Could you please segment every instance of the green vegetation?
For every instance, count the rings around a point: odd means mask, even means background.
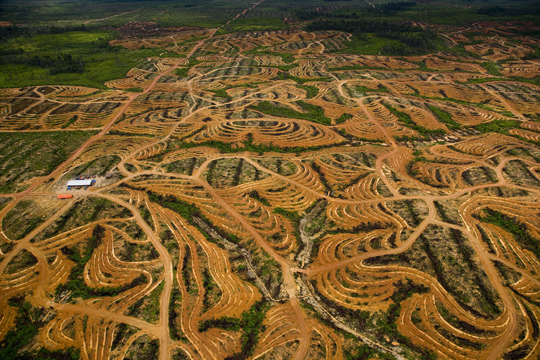
[[[84,268],[86,264],[91,258],[94,251],[102,242],[105,230],[101,225],[96,225],[93,230],[91,238],[87,240],[87,244],[82,254],[77,250],[66,247],[61,248],[63,253],[69,257],[75,264],[70,273],[67,284],[60,284],[55,291],[57,296],[66,291],[70,291],[72,299],[80,298],[87,299],[95,297],[110,296],[114,296],[130,289],[144,283],[147,283],[148,279],[143,275],[134,279],[132,282],[121,287],[105,287],[97,289],[89,288],[86,284],[83,277]]]
[[[263,329],[263,323],[266,313],[270,307],[270,305],[263,301],[259,301],[252,306],[249,310],[243,312],[240,319],[229,317],[224,317],[217,319],[212,319],[199,323],[199,331],[204,332],[211,328],[218,328],[233,331],[242,331],[241,341],[242,345],[240,352],[226,358],[228,360],[242,360],[247,359],[252,355],[259,340],[260,333]]]
[[[282,17],[276,18],[272,16],[275,11],[269,11],[267,16],[267,12],[263,10],[261,12],[259,9],[265,6],[258,5],[256,13],[259,15],[255,17],[252,16],[253,12],[248,13],[248,16],[239,18],[229,24],[226,31],[222,29],[219,33],[238,32],[264,31],[277,30],[288,30],[288,25],[284,22]],[[271,10],[274,10],[273,6]]]
[[[263,205],[267,206],[271,206],[271,205],[267,199],[261,196],[257,190],[253,190],[248,193],[248,195],[251,197],[262,203]]]
[[[319,89],[319,88],[315,86],[305,85],[297,85],[297,87],[302,89],[306,91],[306,95],[307,99],[309,99],[313,98],[318,95]]]
[[[7,197],[0,197],[0,210],[2,210],[12,199],[13,198]]]
[[[205,268],[202,273],[203,277],[203,285],[205,292],[204,291],[203,309],[208,310],[211,306],[211,295],[215,293],[215,295],[219,298],[222,294],[220,289],[215,282],[208,268]]]
[[[500,71],[502,67],[501,66],[496,64],[497,63],[489,62],[485,62],[481,63],[481,66],[488,71],[489,74],[495,76],[499,76],[501,75]]]
[[[69,177],[76,177],[87,174],[93,175],[104,176],[116,165],[121,161],[120,157],[113,155],[109,155],[96,158],[72,169],[68,174]],[[114,133],[111,130],[110,134]]]
[[[204,332],[212,328],[217,328],[226,330],[239,331],[241,328],[241,322],[239,319],[231,317],[223,317],[218,319],[210,319],[199,323],[199,331]]]
[[[78,117],[79,116],[75,115],[69,120],[68,121],[68,122],[63,125],[62,126],[61,128],[63,129],[68,128],[72,125],[77,121]]]
[[[290,108],[283,107],[274,105],[271,101],[262,101],[256,105],[249,107],[253,110],[261,112],[268,115],[289,118],[301,119],[310,121],[325,125],[331,125],[331,119],[324,115],[324,109],[318,106],[306,103],[300,100],[295,102],[304,110],[309,112],[305,113],[299,112]]]
[[[280,72],[276,78],[274,79],[279,80],[292,80],[296,82],[298,84],[303,84],[309,82],[326,82],[331,81],[331,78],[322,77],[318,78],[302,78],[294,76],[291,75],[286,72]]]
[[[401,22],[386,21],[371,19],[354,20],[346,19],[330,19],[326,20],[318,20],[311,23],[306,27],[306,31],[335,30],[343,31],[354,35],[353,40],[342,52],[351,53],[374,54],[374,51],[379,50],[379,54],[390,55],[404,55],[423,54],[435,51],[437,48],[437,33],[420,27],[409,25]]]
[[[312,169],[318,174],[320,180],[324,187],[326,192],[332,191],[331,190],[331,188],[327,182],[325,176],[324,172],[323,172],[318,164],[314,161],[312,161],[311,164]]]
[[[354,310],[338,305],[330,299],[323,296],[317,289],[317,282],[313,280],[313,288],[323,304],[329,309],[333,309],[342,317],[348,319],[353,328],[360,329],[375,334],[380,341],[386,337],[385,341],[397,341],[407,349],[416,351],[414,359],[425,360],[436,360],[435,354],[424,348],[416,345],[410,341],[410,339],[400,334],[397,328],[397,323],[401,309],[401,303],[408,298],[416,294],[425,294],[430,289],[422,284],[417,284],[407,277],[406,281],[401,280],[394,284],[395,290],[391,296],[392,304],[381,316],[377,313],[373,316],[367,311]],[[372,359],[371,355],[375,354],[382,359],[394,359],[394,357],[360,345],[345,349],[344,354],[346,359],[351,360],[361,359],[363,360]],[[339,328],[333,328],[342,334],[346,339],[357,340],[353,335],[344,332]],[[313,310],[308,304],[302,303]]]
[[[287,53],[282,53],[264,50],[265,48],[262,47],[251,50],[245,51],[242,53],[247,54],[262,55],[273,56],[277,56],[282,58],[283,62],[290,64],[294,62],[296,60],[294,55]]]
[[[139,209],[139,213],[145,222],[154,230],[155,230],[154,226],[154,222],[151,214],[148,208],[144,205],[142,205]]]
[[[213,140],[200,143],[179,142],[175,144],[177,149],[186,149],[198,147],[210,147],[218,149],[221,153],[238,153],[247,151],[262,154],[269,152],[284,153],[294,153],[299,154],[303,152],[319,150],[328,147],[334,146],[336,145],[303,147],[282,147],[271,144],[254,144],[252,135],[248,133],[247,139],[242,143],[243,147],[232,147],[231,143]]]
[[[429,110],[436,116],[438,120],[444,123],[449,129],[454,130],[459,129],[461,128],[461,124],[453,120],[451,114],[448,113],[435,106],[428,105]]]
[[[483,209],[483,210],[484,215],[480,217],[481,221],[499,226],[501,228],[514,236],[517,242],[522,246],[533,253],[540,260],[540,241],[531,236],[527,229],[526,225],[517,221],[518,220],[494,210],[487,208]]]
[[[91,222],[108,217],[113,218],[126,218],[132,214],[128,209],[106,199],[95,197],[89,197],[77,201],[52,224],[46,228],[43,232],[38,235],[38,238],[46,238],[55,236],[64,231],[67,231],[76,227],[85,225]],[[138,230],[143,231],[137,226]],[[32,241],[36,241],[35,237]]]
[[[287,218],[294,224],[298,224],[301,219],[301,217],[298,213],[297,211],[291,211],[278,207],[277,207],[273,209],[274,213],[285,216]]]
[[[460,222],[458,221],[453,220],[447,213],[445,207],[438,201],[434,201],[434,204],[438,214],[444,222],[457,225],[460,225]]]
[[[396,288],[391,298],[393,302],[388,309],[384,317],[377,320],[377,332],[380,337],[387,336],[418,351],[421,355],[420,359],[431,360],[436,359],[436,356],[427,349],[415,346],[410,340],[410,339],[402,335],[397,328],[397,323],[401,309],[401,303],[414,294],[423,294],[428,292],[430,289],[422,284],[415,284],[411,279],[407,278],[407,282],[401,281],[393,285]]]
[[[210,91],[214,92],[216,97],[226,98],[226,99],[230,98],[225,89],[219,89],[217,90],[212,90]]]
[[[201,214],[199,209],[194,205],[183,201],[171,195],[161,195],[150,191],[148,194],[150,201],[151,201],[176,212],[184,218],[192,225],[198,228],[201,233],[210,241],[215,243],[217,241],[193,220],[197,218],[202,220],[222,237],[234,243],[239,243],[240,239],[236,235],[228,233],[221,229],[211,225],[212,223]],[[140,188],[135,188],[138,190],[145,190]]]
[[[93,131],[78,131],[62,132],[53,132],[9,133],[0,133],[0,192],[5,193],[20,191],[25,188],[29,184],[21,184],[25,181],[34,177],[47,175],[51,172],[69,157],[79,146],[96,133]]]
[[[239,324],[242,330],[241,343],[242,347],[240,352],[226,358],[226,360],[242,360],[250,358],[252,356],[258,342],[260,334],[263,328],[263,323],[266,313],[270,307],[270,305],[263,301],[259,301],[252,306],[249,310],[243,312]]]
[[[20,240],[33,231],[38,226],[46,220],[46,216],[38,216],[34,210],[39,209],[34,201],[25,199],[20,201],[6,214],[2,220],[2,229],[7,237],[13,240]]]
[[[164,288],[165,282],[161,280],[161,283],[148,295],[149,299],[148,305],[144,307],[144,312],[149,322],[153,323],[157,322],[159,318],[160,308],[160,299]]]
[[[189,220],[195,215],[199,215],[199,210],[195,205],[187,203],[171,195],[167,196],[163,196],[153,192],[149,192],[149,201],[159,204],[172,210],[179,214],[184,218]]]
[[[327,70],[331,72],[336,71],[346,71],[367,70],[387,70],[387,68],[385,67],[380,67],[368,66],[357,64],[359,65],[353,65],[337,67],[329,67]],[[360,87],[363,88],[365,87]]]
[[[389,354],[383,353],[372,348],[367,345],[363,344],[364,345],[357,345],[348,349],[344,349],[345,360],[360,360],[379,359],[392,360],[396,358]],[[345,334],[350,336],[347,332],[343,335],[348,338]]]
[[[365,93],[368,92],[384,92],[386,93],[390,91],[383,85],[381,84],[380,83],[378,87],[374,89],[370,88],[360,85],[356,85],[355,87],[357,91]]]
[[[482,133],[495,133],[508,134],[508,130],[519,127],[519,122],[512,120],[496,120],[486,123],[479,124],[474,128]]]
[[[200,61],[199,61],[194,58],[190,58],[187,67],[184,67],[175,69],[175,74],[180,77],[183,78],[189,77],[188,76],[189,70],[194,66],[202,62]]]
[[[451,294],[462,307],[475,316],[492,319],[497,317],[501,312],[497,294],[491,286],[488,277],[480,266],[473,249],[469,241],[462,232],[456,229],[448,228],[443,233],[441,227],[430,225],[409,250],[398,255],[389,255],[366,261],[370,264],[385,265],[398,263],[403,266],[410,266],[434,276],[440,284],[444,288]],[[475,297],[471,296],[474,291]]]
[[[390,105],[386,103],[385,105],[393,114],[397,116],[402,123],[406,126],[418,132],[422,136],[426,139],[428,138],[428,135],[440,135],[445,133],[443,129],[432,130],[416,124],[409,115],[403,112],[399,111]]]
[[[32,339],[38,335],[39,329],[45,324],[38,320],[43,310],[39,308],[33,308],[31,304],[25,301],[23,297],[20,296],[9,299],[9,305],[17,309],[17,314],[15,320],[15,327],[10,330],[5,336],[0,346],[0,358],[3,360],[28,360],[33,359],[56,360],[78,360],[80,357],[79,350],[71,347],[67,349],[59,351],[51,351],[41,348],[35,351],[26,351],[21,353],[21,349],[28,345]]]
[[[169,309],[169,333],[172,340],[187,340],[184,334],[176,323],[176,319],[177,319],[181,310],[181,306],[180,305],[182,300],[182,296],[180,291],[177,285],[175,285],[172,290],[170,298]]]
[[[40,325],[39,323],[33,321],[31,314],[32,307],[30,303],[24,302],[24,298],[12,298],[10,301],[10,306],[17,308],[17,316],[15,320],[15,328],[9,331],[4,338],[0,348],[0,358],[12,360],[18,359],[18,351],[32,340],[38,333]]]
[[[188,73],[190,69],[191,68],[178,68],[176,69],[175,70],[175,74],[180,77],[183,78],[188,77]]]
[[[24,36],[14,37],[0,44],[0,82],[3,87],[15,87],[52,84],[65,85],[79,85],[105,89],[104,83],[110,80],[124,78],[129,70],[137,65],[140,61],[149,57],[159,55],[161,49],[146,49],[128,50],[120,46],[112,46],[108,44],[115,36],[112,31],[90,30],[83,27],[81,31],[75,31],[60,33],[41,33]]]
[[[350,114],[344,113],[341,115],[335,120],[336,124],[341,124],[345,122],[347,120],[352,118],[353,116]]]

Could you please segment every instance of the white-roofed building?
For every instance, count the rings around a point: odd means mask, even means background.
[[[95,180],[90,179],[86,179],[84,180],[72,180],[68,181],[67,185],[68,187],[79,186],[90,186],[94,184],[95,182]]]

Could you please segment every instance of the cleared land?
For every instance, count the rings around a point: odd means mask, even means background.
[[[44,85],[0,89],[0,358],[151,359],[374,359],[538,359],[540,336],[540,87],[535,84],[540,62],[532,56],[540,41],[523,35],[532,25],[479,23],[472,26],[439,30],[454,51],[405,56],[357,55],[346,53],[355,41],[349,33],[337,30],[228,32],[226,28],[166,30],[149,35],[146,30],[106,42],[127,49],[151,48],[169,56],[146,56],[123,77],[106,82],[103,89],[66,85]],[[97,186],[71,190],[74,199],[58,200],[69,178],[96,175]],[[237,12],[241,19],[262,4],[250,3]]]

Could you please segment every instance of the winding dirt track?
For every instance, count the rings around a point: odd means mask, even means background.
[[[301,336],[300,341],[300,345],[296,351],[293,359],[298,360],[304,359],[309,347],[309,343],[310,333],[305,316],[300,306],[300,304],[296,296],[296,283],[291,264],[276,253],[275,251],[255,229],[239,214],[226,202],[220,197],[214,189],[205,181],[198,179],[193,179],[206,189],[205,190],[232,216],[253,236],[259,246],[265,250],[269,255],[281,265],[284,281],[283,283],[288,294],[290,303],[294,309]]]
[[[142,218],[137,208],[111,195],[99,194],[98,196],[114,202],[130,210],[133,214],[134,218],[157,250],[165,270],[165,284],[160,300],[160,316],[158,326],[153,326],[143,321],[113,313],[107,313],[100,309],[82,308],[76,305],[56,304],[48,299],[43,286],[34,294],[39,303],[51,306],[58,310],[65,310],[77,312],[117,321],[135,326],[158,337],[160,341],[160,360],[170,359],[169,316],[169,301],[171,294],[173,279],[173,271],[171,257],[149,225]],[[136,99],[143,94],[150,92],[162,77],[166,76],[175,70],[185,59],[181,59],[167,70],[155,78],[143,92],[130,96],[129,100],[123,105],[117,113],[99,133],[85,142],[65,161],[47,176],[34,183],[27,189],[21,193],[15,194],[19,199],[25,196],[36,196],[33,190],[48,181],[60,175],[65,167],[79,156],[92,144],[105,135]],[[291,271],[284,271],[284,276],[289,294],[297,315],[297,319],[303,334],[302,345],[297,353],[295,359],[303,359],[309,345],[309,334],[303,314],[298,302],[295,297],[295,283]],[[73,205],[73,200],[65,203],[63,207],[19,242],[16,246],[0,263],[0,273],[4,272],[6,266],[21,249],[29,247],[30,240],[54,222]],[[42,284],[44,284],[48,273],[47,261],[41,253],[34,252],[39,261]],[[237,213],[233,213],[242,224],[249,229],[262,246],[266,244],[260,235],[241,217]],[[216,28],[211,32],[210,36],[200,41],[187,56],[187,59],[191,58],[203,44],[213,37],[220,28]],[[264,1],[260,1],[236,16],[233,20],[238,18]],[[266,250],[274,257],[278,257],[269,246],[265,246]],[[16,200],[2,212],[5,213],[16,205]],[[214,196],[220,199],[212,188],[208,186]],[[282,266],[288,266],[279,256]]]

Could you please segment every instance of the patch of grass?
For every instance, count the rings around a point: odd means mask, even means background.
[[[148,208],[144,205],[139,208],[139,212],[141,216],[148,225],[154,230],[154,222],[151,213]]]
[[[297,87],[302,89],[306,91],[306,98],[309,99],[313,98],[318,95],[319,91],[319,88],[315,86],[307,85],[297,85]]]
[[[288,25],[284,22],[282,17],[275,17],[270,14],[266,15],[266,17],[262,11],[263,16],[251,17],[244,17],[237,19],[228,26],[229,29],[228,32],[245,32],[262,31],[283,30],[288,30]],[[252,14],[249,12],[248,16]]]
[[[451,114],[448,113],[435,106],[428,105],[429,110],[433,113],[434,113],[438,120],[446,124],[447,127],[452,130],[460,129],[462,125],[453,120]]]
[[[410,279],[408,277],[406,282],[400,281],[394,285],[396,288],[391,298],[393,302],[388,309],[384,316],[377,321],[379,335],[386,335],[392,339],[396,339],[400,342],[404,343],[408,345],[412,345],[409,339],[404,337],[397,329],[397,323],[401,309],[401,303],[414,294],[424,294],[428,292],[429,288],[422,284],[415,283]]]
[[[148,57],[159,56],[160,49],[145,49],[129,50],[119,46],[112,46],[107,42],[115,37],[113,31],[92,30],[94,31],[74,31],[56,34],[52,33],[14,37],[0,44],[0,53],[8,53],[0,58],[0,82],[3,87],[17,87],[52,84],[63,85],[77,85],[105,89],[104,83],[110,80],[124,78],[129,70]]]
[[[381,92],[388,93],[389,91],[384,85],[380,84],[379,84],[378,88],[374,89],[366,87],[361,85],[357,85],[356,88],[357,91],[365,93],[368,92]]]
[[[225,98],[229,98],[229,96],[226,91],[225,89],[219,89],[217,90],[211,90],[215,95],[217,97]]]
[[[241,351],[226,358],[226,360],[244,360],[250,358],[254,352],[259,340],[260,333],[264,328],[263,323],[266,313],[270,307],[270,305],[262,300],[254,304],[249,310],[243,312],[239,324],[242,330],[241,343]]]
[[[251,106],[250,108],[268,115],[289,118],[303,119],[325,125],[331,125],[331,119],[324,115],[324,109],[318,106],[306,103],[300,100],[296,102],[304,110],[309,112],[304,113],[296,111],[290,108],[277,106],[268,101],[263,101],[256,105]]]
[[[230,143],[212,140],[197,144],[193,143],[182,143],[178,145],[178,148],[185,149],[199,147],[212,147],[217,149],[223,153],[236,153],[248,151],[263,154],[267,152],[286,153],[299,153],[318,150],[329,147],[335,146],[336,145],[304,147],[279,147],[272,144],[264,145],[266,144],[253,144],[251,136],[245,141],[243,143],[244,147],[239,147],[233,148]]]
[[[74,123],[75,123],[78,118],[77,114],[76,116],[75,114],[68,122],[61,126],[63,127],[60,128],[64,129],[69,127]]]
[[[251,197],[262,203],[263,205],[267,206],[271,206],[271,205],[267,199],[261,196],[257,190],[253,190],[248,193],[248,195]]]
[[[508,130],[519,127],[519,122],[512,120],[495,120],[488,123],[483,123],[476,126],[474,128],[482,133],[495,133],[508,134]]]
[[[221,317],[223,318],[205,320],[199,324],[199,332],[204,332],[212,328],[216,328],[233,331],[239,331],[241,327],[240,328],[241,323],[239,319],[231,317]]]
[[[481,221],[499,226],[501,228],[514,236],[517,242],[525,248],[530,251],[540,260],[540,241],[529,234],[525,225],[518,222],[517,219],[513,218],[494,210],[487,208],[483,209],[484,216],[479,217]]]
[[[501,76],[500,70],[503,68],[501,66],[495,63],[491,62],[484,62],[480,64],[483,68],[487,70],[490,75],[497,76]]]
[[[439,134],[437,135],[445,134],[444,130],[440,129],[434,130],[428,129],[422,126],[418,125],[413,121],[409,115],[403,112],[399,111],[390,105],[389,104],[385,104],[389,111],[398,117],[399,119],[405,126],[417,131],[419,134],[425,138],[432,134]]]
[[[284,209],[280,207],[277,207],[273,209],[274,213],[282,215],[289,219],[293,224],[297,224],[300,222],[301,218],[297,211],[291,211]]]
[[[352,118],[353,116],[350,114],[345,113],[339,116],[336,120],[336,124],[340,124],[344,123],[347,120]]]
[[[154,323],[158,320],[159,316],[160,306],[160,301],[161,295],[164,289],[165,281],[162,281],[151,293],[149,296],[149,303],[146,307],[144,311],[146,316],[147,315],[150,322]]]
[[[29,185],[25,181],[34,177],[47,175],[68,158],[71,153],[97,132],[93,131],[76,131],[64,132],[53,132],[0,133],[0,192],[4,193],[20,191]]]
[[[187,68],[179,68],[175,69],[175,74],[180,77],[183,78],[184,78],[188,77],[188,73],[190,69],[191,68],[185,67]]]

